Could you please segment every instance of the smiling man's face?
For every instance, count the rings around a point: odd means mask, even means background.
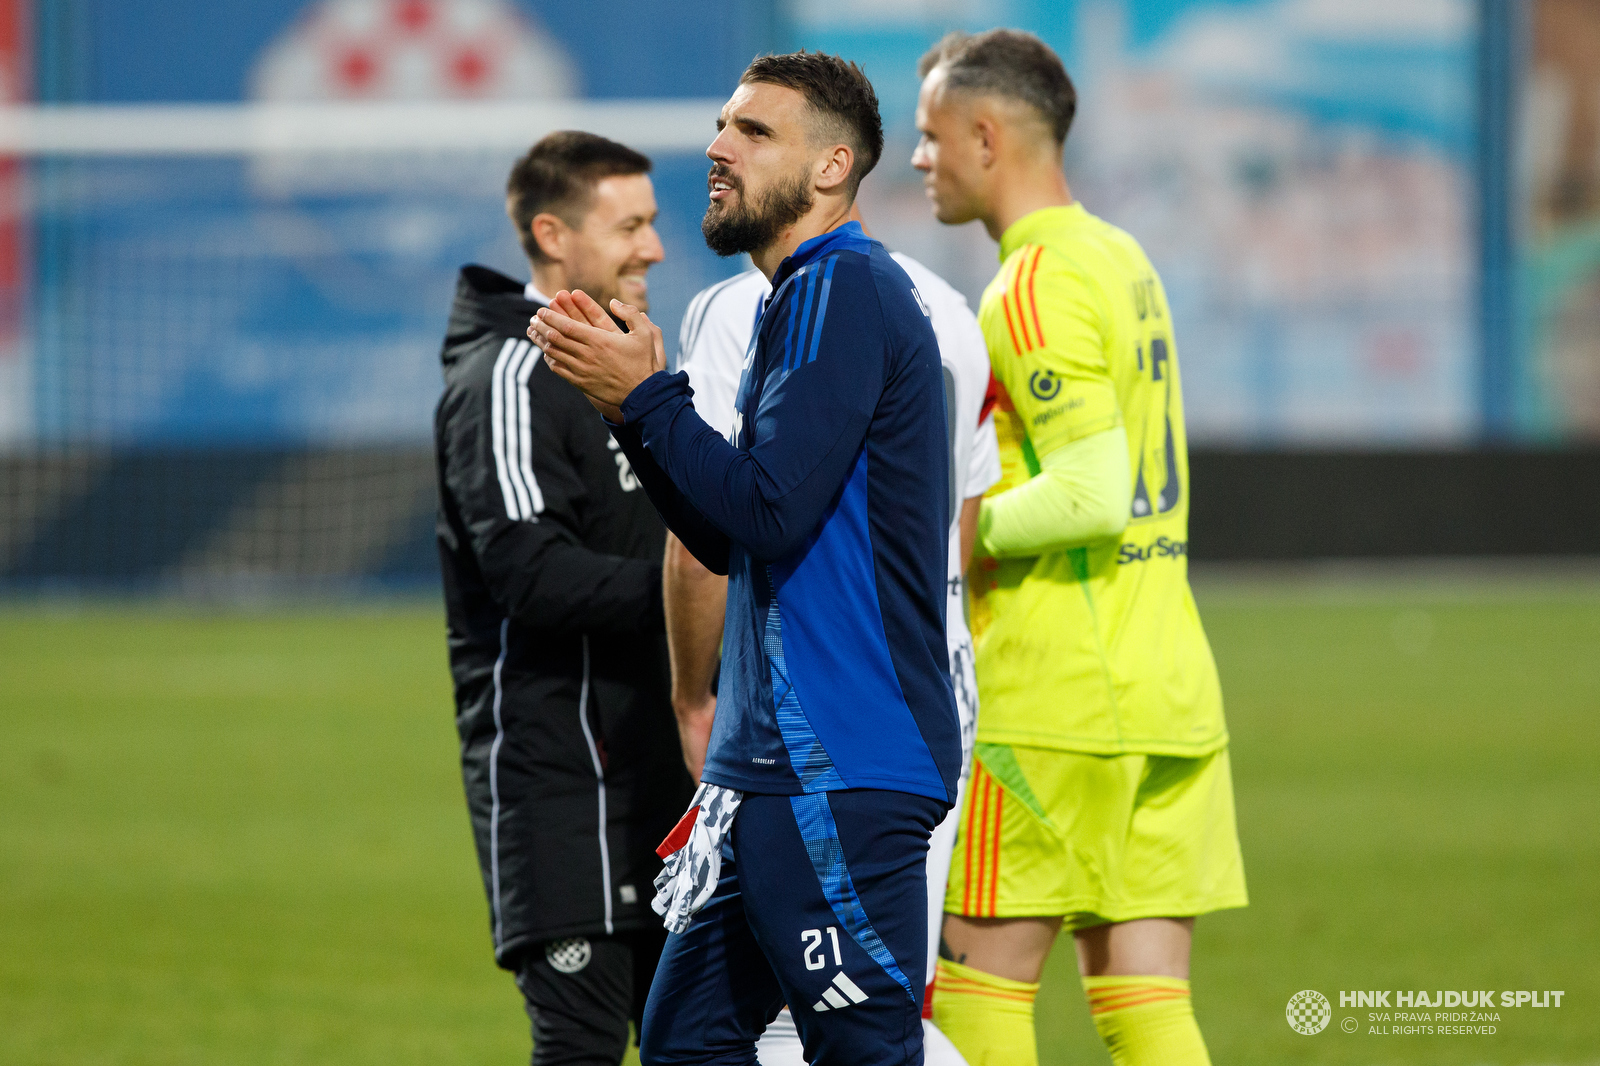
[[[708,174],[709,205],[701,228],[710,249],[725,257],[766,247],[809,211],[814,204],[813,173],[819,148],[814,139],[816,118],[800,91],[766,83],[742,83],[724,107],[718,121],[719,134],[706,152],[713,164]]]
[[[564,262],[568,287],[585,291],[604,308],[615,298],[648,311],[647,270],[664,258],[663,246],[654,226],[658,211],[650,178],[644,174],[605,177],[596,183],[589,208],[580,227],[574,229]]]

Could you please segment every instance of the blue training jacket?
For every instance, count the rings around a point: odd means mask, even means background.
[[[707,567],[730,577],[717,708],[703,780],[750,792],[791,795],[854,788],[896,789],[953,804],[960,764],[960,743],[944,631],[949,492],[944,390],[938,345],[921,297],[884,247],[850,223],[804,243],[779,266],[742,372],[733,445],[695,413],[686,374],[657,373],[637,387],[622,404],[625,424],[612,430],[668,526]]]

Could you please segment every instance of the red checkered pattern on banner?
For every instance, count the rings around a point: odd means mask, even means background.
[[[536,30],[510,0],[322,0],[311,7],[286,36],[269,47],[255,73],[254,96],[269,99],[416,99],[557,97],[570,93],[570,66],[556,45]]]

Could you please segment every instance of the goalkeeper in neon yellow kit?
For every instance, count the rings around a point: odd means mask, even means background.
[[[983,503],[970,594],[980,701],[976,749],[946,898],[945,945],[933,993],[933,1018],[973,1066],[1027,1066],[1036,1062],[1031,1009],[1043,965],[1063,921],[1074,936],[1091,1012],[1116,1066],[1191,1066],[1209,1061],[1189,1000],[1189,952],[1194,916],[1246,903],[1218,678],[1187,580],[1188,469],[1177,352],[1163,286],[1137,242],[1073,201],[1061,168],[1062,147],[1077,101],[1060,59],[1032,35],[997,29],[977,36],[952,34],[923,57],[916,156],[939,220],[953,225],[980,218],[1000,245],[1001,270],[983,296],[979,314],[1000,396],[996,419],[1004,476]]]

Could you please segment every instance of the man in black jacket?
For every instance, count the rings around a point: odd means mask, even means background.
[[[534,1027],[534,1064],[617,1064],[625,1053],[629,1020],[638,1021],[665,935],[649,904],[660,863],[653,851],[681,814],[691,794],[670,703],[661,591],[664,527],[605,426],[581,392],[554,374],[524,336],[530,316],[560,289],[581,289],[643,306],[647,299],[645,272],[663,257],[647,157],[591,134],[567,132],[548,135],[514,166],[508,182],[507,208],[533,269],[528,286],[480,265],[462,268],[442,354],[445,388],[434,419],[440,495],[438,528],[464,780],[490,915],[496,962],[515,974]]]

